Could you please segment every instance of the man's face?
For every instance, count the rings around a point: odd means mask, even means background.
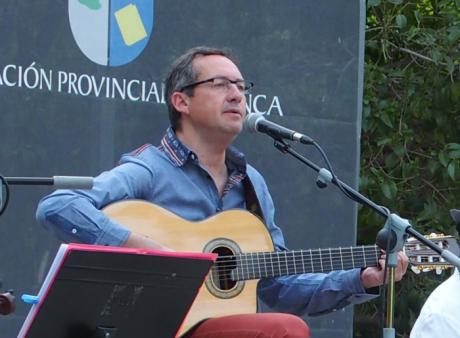
[[[195,86],[193,96],[188,98],[188,107],[187,122],[198,132],[216,136],[224,134],[235,136],[241,131],[246,111],[246,100],[243,92],[234,83],[227,86],[217,86],[212,82],[208,82]],[[218,77],[223,77],[233,81],[239,80],[243,80],[241,73],[233,62],[224,56],[216,55],[200,56],[194,60],[193,65],[197,75],[196,82]]]

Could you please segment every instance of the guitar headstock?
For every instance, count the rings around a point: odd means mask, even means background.
[[[412,271],[417,274],[434,270],[437,274],[441,274],[443,270],[453,268],[453,265],[446,261],[436,252],[422,243],[417,238],[410,237],[406,242],[404,247],[406,255],[408,256]],[[432,234],[424,236],[443,249],[447,249],[459,257],[460,251],[460,247],[454,236],[432,233]]]

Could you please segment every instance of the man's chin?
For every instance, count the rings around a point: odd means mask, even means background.
[[[235,123],[233,124],[229,124],[224,127],[223,130],[229,137],[233,137],[234,138],[243,131],[243,127],[242,123]]]

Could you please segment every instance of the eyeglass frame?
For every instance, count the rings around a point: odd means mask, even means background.
[[[216,76],[211,78],[191,83],[181,87],[178,92],[183,92],[184,90],[192,88],[202,84],[208,83],[212,83],[214,80],[219,79],[226,80],[228,83],[226,87],[228,89],[230,84],[234,84],[237,85],[237,89],[239,90],[238,85],[240,83],[245,83],[245,88],[244,86],[243,91],[239,91],[244,94],[248,94],[253,87],[254,87],[254,83],[252,82],[240,79],[238,80],[232,80],[224,76]]]

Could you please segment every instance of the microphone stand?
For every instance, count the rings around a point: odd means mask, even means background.
[[[67,176],[39,177],[4,177],[0,174],[0,217],[4,212],[8,206],[9,196],[9,184],[18,185],[49,185],[55,188],[82,189],[90,189],[93,185],[93,177]],[[11,290],[4,293],[0,293],[0,315],[7,315],[15,311],[13,291]],[[5,187],[5,200],[3,200],[3,187]],[[2,284],[0,280],[0,288]]]
[[[45,185],[52,186],[56,189],[91,189],[93,186],[93,177],[85,176],[64,176],[42,177],[4,177],[0,175],[1,184],[0,195],[0,217],[6,209],[9,199],[9,185]],[[3,202],[3,185],[5,188],[6,196]]]
[[[341,181],[327,169],[321,168],[311,161],[301,155],[280,138],[270,135],[274,140],[274,146],[284,154],[288,153],[317,172],[319,173],[317,183],[318,187],[323,188],[327,187],[327,183],[331,182],[340,188],[345,195],[355,201],[369,207],[382,216],[386,218],[386,222],[383,228],[379,231],[376,241],[377,245],[386,251],[386,266],[388,270],[388,289],[386,311],[386,326],[383,330],[383,338],[389,338],[395,337],[394,320],[394,294],[395,274],[398,252],[403,248],[406,238],[410,235],[437,253],[447,261],[458,268],[460,268],[460,258],[448,250],[441,248],[437,245],[412,228],[408,220],[402,218],[383,207],[378,205],[346,184]],[[316,142],[311,143],[325,156],[322,150]],[[328,157],[325,157],[326,162]]]

